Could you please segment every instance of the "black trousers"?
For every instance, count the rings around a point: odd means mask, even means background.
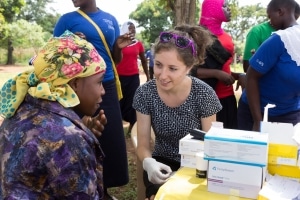
[[[123,120],[124,120],[130,123],[131,127],[136,121],[136,112],[134,108],[132,106],[133,102],[133,98],[136,90],[139,86],[140,84],[139,74],[135,74],[137,75],[127,76],[119,76],[119,77],[121,84],[122,91],[123,97],[120,101],[119,103],[120,103],[121,112]]]
[[[106,188],[122,186],[129,182],[127,153],[125,137],[123,127],[122,120],[116,88],[115,82],[114,80],[105,82],[103,84],[105,90],[105,94],[102,98],[103,100],[99,108],[104,110],[107,119],[107,123],[101,137],[99,139],[100,143],[105,155],[103,162],[103,175],[104,187]]]
[[[237,129],[237,104],[236,97],[233,95],[228,97],[220,99],[219,99],[222,106],[223,107],[221,111],[217,113],[216,117],[217,121],[223,122],[223,124],[224,128],[235,129]]]

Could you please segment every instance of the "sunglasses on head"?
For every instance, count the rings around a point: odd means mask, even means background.
[[[195,48],[194,43],[193,41],[183,36],[178,35],[173,33],[167,32],[161,32],[160,35],[160,42],[161,42],[165,43],[170,41],[173,37],[176,45],[177,46],[181,48],[186,48],[190,46],[192,47],[192,50],[193,56],[196,56],[196,52]]]

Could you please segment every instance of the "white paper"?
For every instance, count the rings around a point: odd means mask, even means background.
[[[268,199],[273,200],[290,200],[297,199],[297,197],[300,193],[300,186],[299,182],[292,180],[288,178],[277,175],[274,175],[265,183],[259,194]]]

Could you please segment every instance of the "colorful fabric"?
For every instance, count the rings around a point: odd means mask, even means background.
[[[67,30],[62,36],[51,38],[43,48],[38,53],[32,62],[35,69],[27,71],[7,81],[2,88],[0,97],[1,107],[0,114],[7,118],[13,116],[17,109],[23,101],[27,93],[34,97],[58,102],[65,107],[73,107],[79,104],[79,100],[76,94],[68,84],[70,80],[76,77],[87,77],[105,71],[106,66],[103,60],[97,52],[93,45],[82,39]]]
[[[202,4],[201,14],[199,22],[199,24],[204,26],[208,28],[212,33],[216,35],[220,35],[223,33],[223,29],[221,28],[222,22],[226,22],[227,21],[226,17],[222,8],[224,3],[224,0],[204,0]]]
[[[104,154],[97,139],[72,109],[65,108],[58,102],[35,98],[28,94],[13,117],[4,120],[0,128],[0,155],[1,161],[0,170],[0,199],[19,199],[42,200],[65,199],[90,199],[97,200],[102,199],[103,195],[102,168]]]

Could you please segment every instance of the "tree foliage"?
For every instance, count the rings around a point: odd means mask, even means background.
[[[136,10],[130,13],[129,17],[134,20],[138,22],[138,27],[141,27],[143,29],[140,33],[144,42],[144,43],[148,44],[155,41],[155,40],[161,31],[169,29],[179,23],[183,23],[183,19],[176,21],[176,14],[182,18],[188,15],[192,19],[191,23],[195,24],[199,15],[199,3],[195,1],[190,1],[190,4],[188,4],[186,2],[190,0],[181,1],[183,0],[175,1],[177,0],[158,0],[160,1],[154,0],[145,0],[137,6]],[[182,4],[192,6],[194,9],[192,17],[188,14],[180,15],[185,12],[190,13],[185,9],[183,8],[179,11],[175,12],[176,6],[177,2],[177,6]],[[191,20],[189,19],[184,19],[185,20]]]
[[[224,23],[224,30],[229,33],[232,37],[234,41],[235,45],[235,51],[238,55],[242,55],[243,53],[245,37],[250,28],[254,26],[255,25],[267,20],[266,9],[265,7],[264,7],[259,3],[255,5],[248,5],[240,7],[238,1],[236,0],[231,0],[229,2],[232,15],[231,21],[226,23]]]
[[[159,5],[157,1],[149,0],[145,0],[137,6],[137,9],[128,16],[132,19],[133,19],[138,22],[138,27],[144,28],[143,29],[140,34],[145,42],[149,43],[154,42],[157,37],[162,30],[166,30],[170,28],[172,26],[173,22],[172,13],[170,10],[166,10],[160,6]]]
[[[39,25],[34,22],[29,22],[25,20],[22,19],[8,25],[9,34],[12,41],[12,45],[17,48],[25,48],[23,49],[29,48],[33,48],[37,49],[44,45],[45,41],[50,35],[43,31],[43,28]]]
[[[0,0],[0,24],[1,22],[0,31],[0,46],[7,49],[7,64],[14,64],[13,53],[15,48],[28,48],[29,46],[35,48],[40,47],[43,42],[44,42],[46,37],[48,37],[52,34],[54,26],[60,15],[53,10],[47,9],[47,5],[54,0]]]
[[[234,40],[244,40],[245,34],[249,29],[255,25],[267,20],[266,9],[267,8],[262,7],[261,4],[249,5],[241,7],[238,7],[235,5],[231,7],[234,7],[234,12],[233,12],[231,21],[227,23],[225,23],[224,28],[226,31],[230,33]]]
[[[25,1],[23,0],[1,0],[0,3],[0,15],[2,15],[7,23],[9,23],[14,21],[15,17],[19,12],[20,14],[20,9],[25,5]]]
[[[178,24],[178,19],[176,22],[176,14],[178,7],[176,7],[177,0],[145,0],[140,4],[139,4],[136,10],[131,13],[129,17],[137,22],[139,26],[143,28],[141,32],[142,40],[146,43],[153,42],[157,37],[161,31],[168,29]],[[239,6],[238,0],[228,0],[228,3],[231,10],[231,21],[223,24],[224,30],[228,32],[232,37],[236,45],[236,49],[239,53],[242,52],[242,45],[246,35],[249,29],[253,26],[266,20],[267,20],[266,12],[266,8],[261,5],[260,3],[255,5]],[[193,17],[193,22],[190,22],[190,24],[197,24],[199,20],[199,10],[201,13],[201,5],[198,0],[196,2],[196,10]],[[182,7],[179,9],[183,10],[186,8]],[[181,1],[182,3],[186,1]]]
[[[34,22],[38,24],[46,31],[52,34],[53,32],[54,26],[60,16],[58,13],[56,13],[54,9],[46,7],[51,3],[53,3],[53,0],[26,0],[26,5],[22,8],[20,13],[17,17],[17,19],[22,19],[26,20],[30,22]],[[44,8],[49,8],[47,9]]]

